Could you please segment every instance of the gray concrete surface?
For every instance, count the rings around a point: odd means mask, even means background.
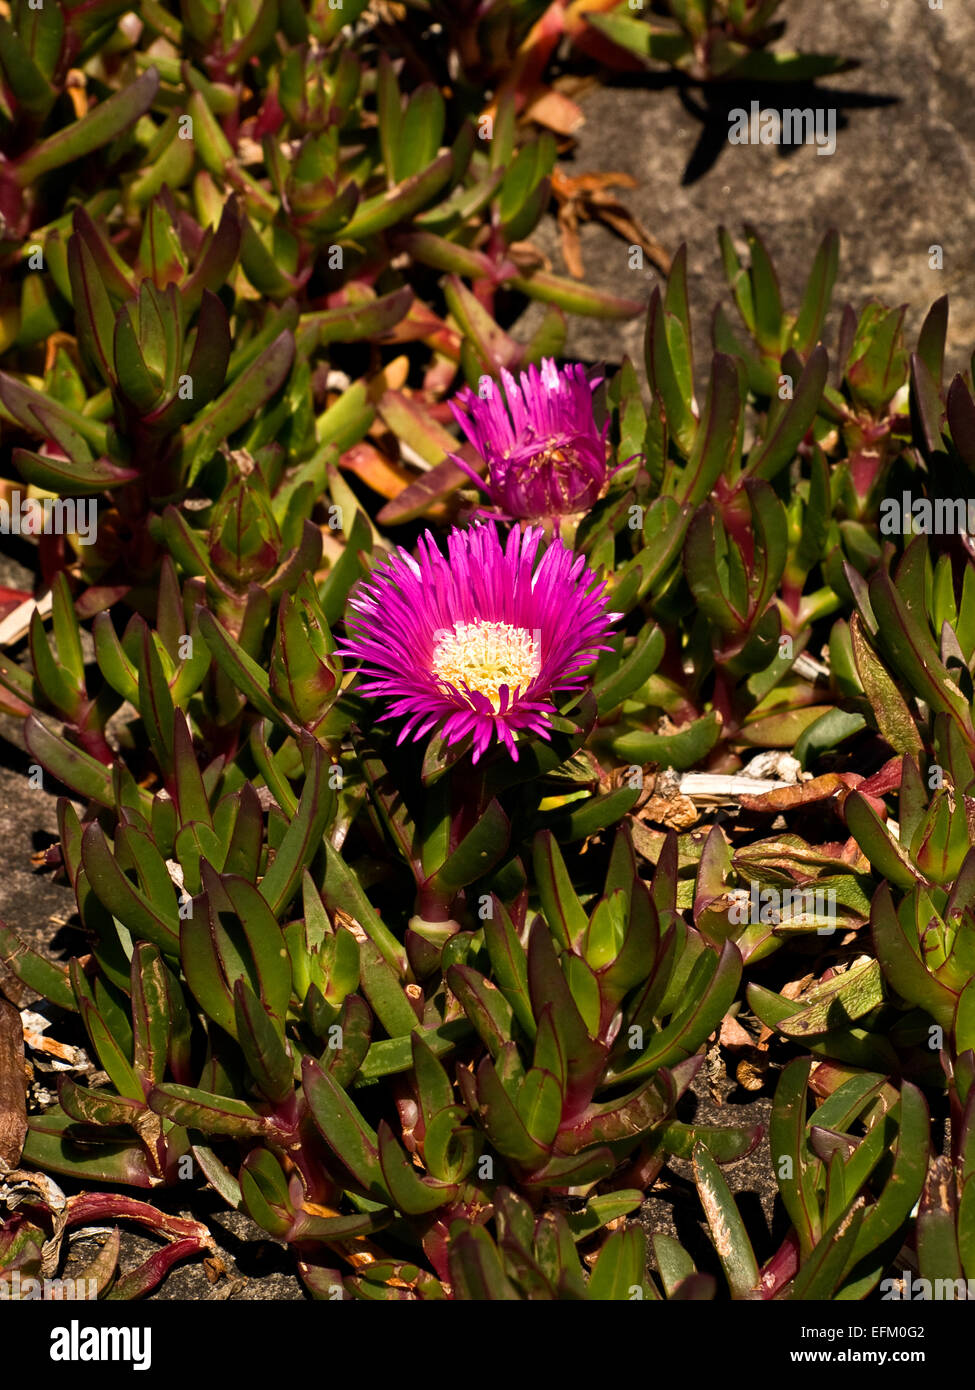
[[[928,305],[943,293],[950,292],[949,366],[958,371],[975,347],[975,62],[975,9],[970,0],[943,0],[943,10],[931,10],[926,0],[792,0],[781,10],[789,25],[779,47],[834,52],[860,60],[859,68],[818,82],[810,92],[750,84],[731,95],[731,105],[748,107],[750,97],[761,98],[763,106],[837,109],[836,153],[822,157],[812,145],[792,149],[727,143],[727,110],[714,118],[717,158],[702,173],[696,155],[704,126],[689,104],[700,106],[700,93],[642,78],[590,89],[578,99],[586,115],[573,160],[563,166],[568,174],[619,168],[635,177],[640,187],[620,193],[623,200],[669,252],[688,242],[691,310],[697,337],[696,356],[706,355],[711,305],[723,294],[730,307],[718,253],[715,227],[723,222],[737,238],[745,221],[758,224],[776,261],[786,305],[796,307],[822,232],[835,225],[841,233],[840,271],[825,343],[833,349],[839,306],[877,296],[892,306],[908,302],[908,339],[912,342]],[[588,223],[580,232],[588,281],[609,291],[641,297],[654,283],[653,275],[627,269],[626,244],[601,226]],[[570,326],[567,356],[615,361],[642,352],[642,322],[621,325],[575,319]],[[565,274],[553,220],[548,218],[533,237]],[[928,247],[943,246],[944,269],[930,270]]]

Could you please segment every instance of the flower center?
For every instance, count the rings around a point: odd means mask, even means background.
[[[436,676],[458,689],[467,688],[486,697],[497,711],[500,707],[500,686],[507,686],[510,694],[517,688],[523,692],[539,674],[541,665],[540,632],[500,622],[477,621],[473,623],[456,623],[450,628],[436,633],[432,667]]]
[[[506,480],[525,490],[534,503],[560,513],[584,509],[595,501],[602,484],[604,470],[586,453],[582,453],[572,441],[536,441],[534,449],[528,444],[506,461],[504,477],[498,478],[502,488]]]

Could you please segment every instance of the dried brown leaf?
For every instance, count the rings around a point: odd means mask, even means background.
[[[0,1000],[0,1167],[5,1171],[15,1168],[20,1159],[27,1132],[25,1059],[23,1030],[19,1010],[6,1000]]]

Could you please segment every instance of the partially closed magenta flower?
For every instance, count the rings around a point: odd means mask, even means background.
[[[493,523],[449,533],[445,558],[428,530],[420,539],[417,560],[403,550],[384,558],[353,592],[343,653],[360,660],[361,694],[387,699],[389,707],[383,719],[406,718],[398,740],[418,739],[435,729],[451,745],[472,734],[474,763],[496,737],[517,761],[516,734],[522,730],[548,739],[553,692],[577,689],[585,683],[584,669],[602,649],[611,624],[621,615],[606,612],[605,587],[585,564],[556,538],[535,564],[542,535],[540,528],[513,529],[503,547]]]
[[[598,498],[607,479],[606,442],[607,423],[600,431],[594,419],[593,391],[602,378],[589,382],[580,363],[559,370],[552,359],[543,359],[541,371],[534,365],[520,375],[520,385],[509,371],[501,371],[507,406],[496,383],[485,377],[486,394],[482,397],[465,387],[449,406],[468,439],[489,467],[485,481],[456,454],[450,457],[469,474],[507,516],[516,519],[538,519],[568,515],[588,510]]]

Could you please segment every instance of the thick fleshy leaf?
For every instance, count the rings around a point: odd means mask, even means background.
[[[438,891],[453,892],[487,874],[497,863],[507,849],[510,829],[508,819],[498,802],[492,799],[473,828],[432,877],[430,885]]]
[[[601,1248],[589,1280],[587,1295],[590,1300],[621,1301],[634,1299],[634,1289],[639,1289],[642,1298],[645,1277],[646,1245],[643,1230],[637,1225],[631,1225],[622,1230],[614,1231]]]
[[[336,1081],[310,1057],[306,1056],[302,1068],[303,1088],[312,1116],[324,1139],[360,1185],[380,1200],[389,1200],[379,1161],[378,1137]]]
[[[698,1145],[693,1155],[695,1178],[716,1251],[723,1267],[733,1299],[751,1300],[759,1297],[760,1275],[751,1244],[736,1204],[724,1176],[704,1145]]]
[[[61,1173],[83,1181],[129,1186],[149,1189],[159,1180],[151,1170],[141,1144],[125,1138],[117,1131],[107,1131],[102,1142],[91,1142],[91,1131],[81,1130],[70,1116],[56,1108],[31,1118],[23,1155],[24,1161],[51,1172]]]
[[[790,1297],[795,1300],[828,1300],[833,1297],[849,1262],[864,1218],[864,1199],[860,1198],[848,1212],[843,1214],[827,1229],[808,1259],[804,1261],[791,1286]]]
[[[73,1012],[77,1011],[77,1004],[66,969],[61,965],[46,958],[22,941],[7,924],[0,920],[0,962],[25,985],[60,1007]]]
[[[895,752],[919,758],[923,745],[914,720],[896,684],[865,638],[858,615],[853,614],[850,623],[850,632],[857,672],[871,705],[880,731]]]
[[[612,1078],[614,1083],[632,1081],[664,1067],[669,1067],[694,1054],[721,1020],[735,996],[742,971],[741,955],[732,941],[725,941],[720,954],[710,950],[703,951],[693,966],[682,996],[688,1001],[675,1011],[667,1025],[651,1039],[646,1049],[629,1065],[613,1067]]]
[[[148,1105],[157,1113],[188,1129],[197,1130],[205,1134],[224,1135],[241,1139],[256,1139],[274,1132],[275,1125],[248,1104],[226,1096],[211,1094],[195,1088],[167,1083],[153,1088],[148,1097]]]
[[[159,72],[154,68],[150,68],[113,95],[97,103],[91,111],[81,119],[70,123],[49,138],[33,146],[29,153],[15,163],[14,176],[21,187],[27,187],[42,175],[76,160],[113,140],[147,111],[155,98],[160,84]]]
[[[581,939],[588,926],[588,917],[577,896],[557,841],[550,831],[539,831],[533,842],[533,862],[537,888],[548,923],[562,945],[568,948]]]

